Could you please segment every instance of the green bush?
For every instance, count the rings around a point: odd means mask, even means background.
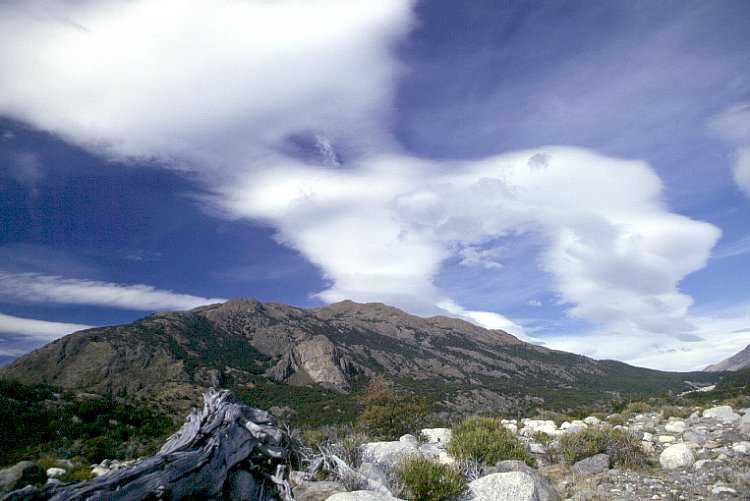
[[[151,450],[174,430],[175,423],[166,416],[142,404],[132,405],[106,398],[80,401],[67,394],[53,395],[54,389],[46,385],[28,385],[8,380],[0,380],[0,466],[35,457],[68,457],[76,454],[85,455],[88,462],[97,462],[105,458],[132,458]]]
[[[494,464],[499,461],[511,459],[524,461],[532,467],[535,463],[534,459],[526,450],[523,444],[517,439],[513,433],[503,427],[499,419],[484,417],[471,417],[453,427],[451,439],[447,446],[447,451],[458,460],[473,460],[488,464]]]
[[[353,432],[353,433],[343,438],[338,445],[340,456],[347,464],[353,468],[356,468],[360,466],[362,462],[362,445],[369,441],[368,437],[364,434],[359,432]]]
[[[547,445],[552,441],[552,437],[548,434],[544,432],[540,431],[538,431],[533,434],[532,439],[536,442],[543,445]]]
[[[646,413],[652,411],[652,407],[648,403],[640,401],[641,402],[633,402],[626,405],[622,413],[622,414],[626,415],[630,415]]]
[[[395,440],[407,433],[416,434],[424,422],[427,412],[427,405],[424,400],[411,396],[398,395],[389,384],[381,378],[375,378],[370,384],[362,400],[365,407],[358,420],[359,427],[371,437],[381,440]]]
[[[568,433],[561,436],[557,450],[561,460],[570,464],[600,453],[605,453],[609,455],[611,463],[616,466],[626,468],[633,468],[645,465],[646,461],[646,456],[641,446],[640,440],[631,434],[620,430],[591,427],[575,433]]]
[[[406,457],[393,468],[392,473],[398,485],[402,491],[401,495],[410,500],[429,501],[449,501],[457,499],[465,493],[467,489],[466,479],[455,469],[420,456]]]
[[[679,406],[671,405],[667,405],[661,408],[662,414],[664,418],[674,417],[681,418],[685,418],[689,417],[692,412],[690,408]]]
[[[326,434],[322,430],[316,429],[308,429],[301,432],[301,439],[303,443],[309,447],[315,448],[320,445],[326,442],[328,438]]]
[[[625,425],[627,421],[625,417],[621,414],[613,414],[606,417],[606,421],[610,424],[614,426],[621,425]]]

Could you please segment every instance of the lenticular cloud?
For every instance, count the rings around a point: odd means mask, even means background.
[[[687,335],[696,329],[688,311],[693,300],[678,289],[679,280],[704,266],[720,233],[716,227],[672,213],[662,201],[662,184],[651,168],[642,162],[611,158],[580,148],[551,147],[510,153],[470,162],[431,161],[404,154],[388,131],[389,110],[401,66],[391,51],[392,44],[407,34],[412,24],[411,4],[400,0],[297,2],[168,1],[11,2],[0,5],[0,113],[56,133],[72,142],[118,160],[147,159],[167,167],[191,170],[213,195],[203,200],[228,218],[247,217],[274,225],[279,241],[300,251],[321,269],[331,286],[317,295],[324,300],[385,301],[418,313],[448,312],[485,325],[523,333],[522,327],[498,313],[465,309],[435,285],[435,277],[446,260],[457,255],[466,263],[483,262],[487,273],[502,273],[503,261],[485,247],[498,237],[533,235],[545,244],[540,265],[553,277],[555,290],[570,314],[616,333]],[[312,163],[284,149],[285,141],[304,133],[314,136],[325,161]],[[336,149],[340,145],[355,153],[342,163]]]

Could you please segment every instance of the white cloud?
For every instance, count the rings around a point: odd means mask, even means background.
[[[224,298],[206,298],[164,290],[141,284],[129,285],[107,282],[71,278],[33,273],[9,273],[0,271],[0,297],[7,301],[14,301],[71,304],[81,304],[138,310],[185,310],[208,304],[224,302]]]
[[[750,103],[737,103],[712,118],[708,123],[709,130],[726,141],[741,145],[750,143]]]
[[[733,168],[733,177],[736,185],[750,198],[750,103],[738,103],[712,118],[708,125],[709,129],[719,137],[733,145],[737,146],[736,156]]]
[[[527,301],[526,300],[526,305],[534,307],[540,307],[544,304],[539,300],[535,299],[531,299]]]
[[[270,222],[280,230],[280,240],[299,250],[322,269],[333,285],[319,295],[328,301],[350,298],[363,301],[381,300],[425,311],[447,303],[432,281],[441,264],[456,247],[466,248],[506,234],[538,233],[548,242],[542,266],[555,277],[559,294],[570,306],[570,315],[625,332],[643,332],[679,336],[694,329],[687,312],[692,299],[678,290],[679,280],[704,266],[720,233],[716,227],[669,212],[661,200],[661,182],[645,163],[609,158],[579,148],[549,147],[469,162],[432,163],[400,155],[378,156],[350,170],[333,170],[290,163],[248,175],[245,183],[226,187],[221,200],[229,212]],[[542,154],[549,165],[542,170],[528,163]],[[493,324],[474,312],[474,321],[487,325]]]
[[[79,330],[91,328],[91,326],[79,324],[54,322],[31,319],[7,315],[0,313],[0,333],[20,335],[26,337],[49,341]]]
[[[646,336],[638,332],[609,332],[569,333],[546,339],[548,347],[584,354],[599,359],[613,359],[622,360],[635,365],[657,369],[684,370],[701,370],[708,365],[718,362],[733,355],[750,344],[750,305],[744,305],[725,312],[717,311],[708,316],[700,315],[690,317],[695,329],[691,335],[680,338],[667,338],[660,336]]]
[[[750,198],[750,147],[745,147],[738,150],[734,170],[734,179],[736,183],[745,194]]]
[[[119,1],[83,0],[78,2],[33,0],[0,3],[0,113],[54,132],[74,142],[114,157],[152,158],[183,169],[197,164],[217,167],[268,155],[289,133],[310,130],[319,131],[336,140],[343,138],[364,144],[384,140],[380,126],[387,111],[399,65],[390,55],[390,44],[407,30],[411,21],[411,2],[400,0],[323,0],[312,2],[297,0],[264,1],[203,0]]]
[[[151,158],[170,167],[195,171],[214,195],[205,200],[227,217],[259,219],[277,228],[279,241],[300,251],[321,269],[331,286],[318,294],[324,300],[384,301],[420,314],[451,313],[486,326],[523,334],[523,327],[500,314],[464,308],[437,287],[434,280],[445,259],[458,257],[463,264],[484,266],[487,273],[502,273],[497,251],[486,246],[501,237],[516,238],[532,235],[545,244],[540,264],[555,280],[555,288],[572,315],[626,339],[655,340],[665,345],[701,330],[688,310],[693,300],[677,288],[682,278],[704,266],[720,232],[716,227],[672,213],[663,203],[661,181],[646,163],[606,157],[580,148],[546,147],[466,162],[428,161],[403,154],[387,131],[395,80],[401,69],[389,49],[412,26],[411,3],[395,0],[207,2],[84,1],[76,2],[21,2],[0,4],[0,113],[54,132],[75,143],[116,159]],[[214,300],[160,291],[144,285],[123,285],[18,273],[1,285],[13,295],[29,300],[98,304],[139,309],[186,308]],[[309,165],[284,153],[284,140],[298,133],[311,134],[326,166]],[[339,145],[352,154],[340,165]]]

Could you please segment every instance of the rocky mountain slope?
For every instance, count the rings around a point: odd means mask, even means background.
[[[730,371],[736,371],[741,369],[750,368],[750,345],[749,345],[736,354],[716,364],[710,365],[703,370],[711,372]]]
[[[639,395],[687,389],[691,383],[714,382],[719,376],[711,373],[669,373],[633,367],[619,362],[597,360],[528,344],[503,331],[485,329],[454,318],[441,317],[421,318],[382,304],[360,304],[348,301],[312,309],[240,299],[183,312],[158,313],[126,325],[89,329],[63,337],[1,368],[0,377],[31,383],[48,383],[64,388],[145,400],[179,412],[199,402],[201,393],[210,386],[222,386],[261,394],[288,395],[294,387],[299,388],[287,405],[293,407],[309,397],[307,392],[327,392],[342,398],[375,374],[384,374],[395,382],[447,407],[463,409],[504,409],[542,404],[572,405],[620,395]]]

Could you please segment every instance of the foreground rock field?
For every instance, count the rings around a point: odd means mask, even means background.
[[[524,419],[520,421],[503,420],[503,425],[517,435],[536,460],[537,468],[532,468],[520,461],[502,461],[494,465],[479,465],[463,499],[477,501],[548,501],[565,499],[577,501],[612,500],[705,500],[750,499],[750,408],[734,410],[727,405],[689,413],[687,418],[667,417],[661,412],[648,412],[634,415],[623,424],[615,425],[592,416],[580,421],[557,423],[550,420]],[[298,473],[294,490],[297,500],[363,501],[394,500],[388,472],[404,458],[415,455],[426,456],[445,464],[454,464],[455,460],[446,452],[446,445],[451,439],[451,430],[446,428],[422,430],[424,443],[407,434],[398,441],[365,443],[362,447],[363,463],[356,469],[367,480],[359,483],[367,487],[354,492],[342,492],[347,488],[340,482],[307,480],[304,474]],[[639,439],[649,461],[644,467],[632,469],[613,468],[609,455],[600,453],[569,465],[556,458],[560,436],[594,428],[620,429],[631,433]],[[540,443],[539,438],[550,439],[546,445]]]

